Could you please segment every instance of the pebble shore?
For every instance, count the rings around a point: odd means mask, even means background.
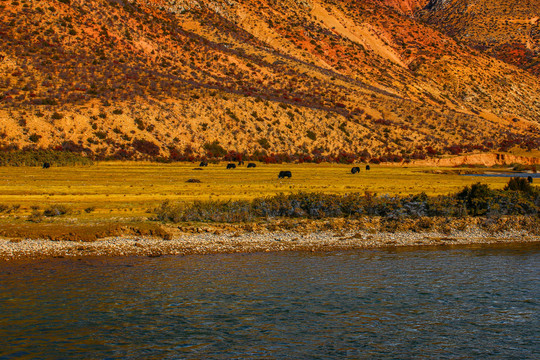
[[[408,231],[391,233],[348,230],[344,231],[317,231],[306,233],[291,231],[279,231],[259,233],[255,232],[248,232],[180,234],[166,240],[159,238],[130,236],[126,237],[110,237],[91,242],[69,241],[56,241],[37,239],[0,239],[0,261],[8,261],[57,257],[71,258],[93,256],[151,256],[201,254],[221,253],[293,251],[324,251],[415,246],[440,246],[481,244],[528,243],[540,243],[540,236],[533,236],[524,231],[509,231],[493,234],[478,228],[471,228],[461,231],[454,231],[449,234],[434,232],[418,232]]]

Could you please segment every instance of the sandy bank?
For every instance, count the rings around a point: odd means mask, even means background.
[[[446,234],[434,231],[418,232],[409,231],[397,232],[381,232],[375,233],[363,230],[331,231],[317,231],[309,233],[301,233],[293,231],[280,231],[261,233],[250,232],[238,233],[220,233],[184,234],[176,236],[169,240],[143,236],[111,237],[91,242],[69,241],[34,240],[27,239],[21,240],[0,239],[0,260],[5,261],[59,257],[114,256],[153,256],[222,253],[288,251],[325,251],[393,247],[486,244],[496,244],[518,242],[540,243],[540,236],[532,235],[525,231],[506,231],[494,234],[478,228],[471,228],[461,231],[456,231]]]

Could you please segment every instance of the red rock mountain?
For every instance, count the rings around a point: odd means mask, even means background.
[[[259,0],[130,0],[0,0],[0,147],[51,148],[92,153],[96,157],[136,158],[161,156],[177,159],[237,152],[268,159],[291,157],[305,160],[371,158],[385,161],[421,158],[435,154],[506,150],[516,146],[531,150],[539,147],[540,87],[537,76],[466,45],[465,37],[436,22],[446,5],[424,10],[426,1],[370,0]]]

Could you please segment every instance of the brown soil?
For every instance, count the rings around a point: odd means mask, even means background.
[[[143,223],[131,225],[115,224],[79,224],[75,225],[56,223],[27,223],[23,224],[0,224],[0,237],[15,239],[43,239],[57,241],[77,241],[90,242],[109,237],[126,236],[134,235],[156,237],[165,239],[169,239],[171,236],[170,232],[158,224],[152,223]]]
[[[75,241],[92,242],[103,238],[140,236],[169,240],[184,234],[213,234],[218,235],[226,233],[232,234],[259,233],[290,231],[301,234],[306,234],[321,231],[339,231],[364,230],[372,233],[385,232],[397,232],[410,231],[417,232],[434,230],[443,233],[449,233],[453,230],[463,230],[470,226],[479,227],[486,231],[494,233],[505,231],[527,231],[534,235],[540,235],[539,220],[533,217],[519,216],[509,216],[495,219],[475,217],[455,218],[427,218],[392,220],[375,217],[366,217],[358,219],[333,218],[325,220],[299,219],[280,219],[248,223],[229,224],[221,223],[193,223],[176,225],[151,222],[132,224],[75,224],[47,223],[0,224],[0,237],[14,239],[40,239],[58,241]]]

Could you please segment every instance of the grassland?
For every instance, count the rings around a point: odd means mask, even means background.
[[[202,170],[195,170],[198,164],[188,163],[161,164],[151,163],[101,162],[91,166],[55,167],[48,169],[32,167],[0,167],[0,223],[26,222],[32,212],[45,210],[52,206],[65,206],[69,212],[62,216],[54,217],[54,221],[89,222],[99,221],[116,222],[141,221],[149,216],[148,211],[155,208],[165,200],[186,202],[212,200],[248,200],[280,193],[313,192],[332,194],[359,193],[370,192],[376,194],[406,195],[424,192],[429,195],[436,195],[454,193],[466,186],[480,181],[495,189],[500,189],[508,182],[507,178],[461,176],[457,172],[476,172],[488,170],[476,168],[433,168],[372,166],[370,171],[361,170],[359,174],[351,175],[349,165],[325,164],[290,164],[272,165],[258,164],[253,170],[242,166],[232,170],[225,170],[225,164],[211,164]],[[279,170],[292,170],[292,179],[277,179]],[[189,183],[187,179],[198,179],[201,183]]]

